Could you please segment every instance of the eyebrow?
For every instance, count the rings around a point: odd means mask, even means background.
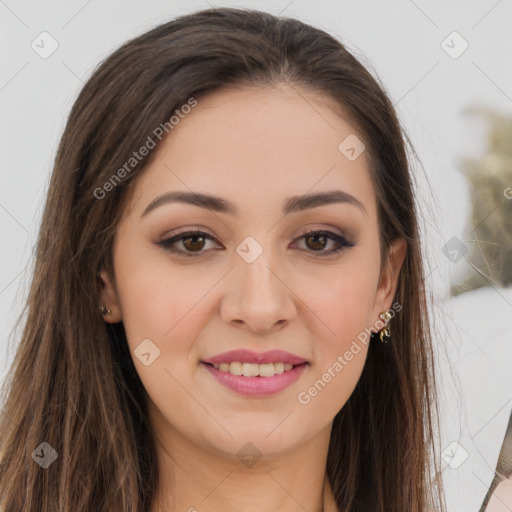
[[[153,210],[162,205],[172,203],[182,203],[194,205],[203,208],[212,210],[216,212],[234,215],[238,214],[238,208],[233,204],[221,198],[209,195],[199,193],[179,191],[172,191],[161,195],[152,200],[141,215],[143,217]],[[353,196],[343,191],[336,190],[326,192],[314,193],[298,196],[293,196],[287,199],[283,207],[283,214],[287,214],[302,211],[308,209],[335,203],[345,203],[355,206],[367,215],[364,205],[357,199]]]

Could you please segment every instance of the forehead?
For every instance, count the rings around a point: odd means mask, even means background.
[[[353,195],[363,202],[370,215],[375,215],[376,201],[368,166],[366,151],[351,161],[339,147],[346,140],[362,140],[362,135],[340,114],[340,110],[331,99],[293,86],[254,88],[225,88],[198,99],[197,106],[185,115],[162,142],[156,157],[136,182],[136,199],[144,198],[136,208],[143,209],[145,202],[153,196],[171,190],[192,191],[226,197],[236,202],[237,196],[241,206],[281,204],[284,197],[337,189]]]

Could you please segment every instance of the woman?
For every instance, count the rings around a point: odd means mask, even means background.
[[[223,8],[202,11],[162,25],[125,44],[102,63],[84,87],[72,109],[57,153],[40,232],[26,324],[9,380],[0,428],[0,509],[8,511],[66,511],[277,510],[415,512],[443,509],[441,492],[429,469],[438,470],[434,447],[436,412],[431,343],[416,213],[403,134],[389,98],[365,68],[333,36],[300,22],[256,11]]]

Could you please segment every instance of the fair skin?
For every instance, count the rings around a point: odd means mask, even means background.
[[[354,390],[363,368],[368,346],[364,346],[308,404],[298,403],[298,394],[310,388],[366,328],[374,329],[380,313],[391,308],[406,247],[402,239],[393,244],[384,272],[379,280],[380,255],[376,199],[365,153],[351,162],[337,149],[341,141],[357,130],[336,113],[327,99],[306,91],[282,86],[278,88],[224,89],[205,97],[172,131],[149,166],[138,179],[114,242],[114,283],[103,270],[102,302],[113,312],[105,317],[106,322],[123,322],[134,364],[149,395],[149,419],[155,433],[161,479],[152,511],[310,511],[335,510],[325,468],[332,421]],[[239,347],[260,353],[277,348],[307,359],[304,372],[285,389],[268,396],[244,396],[220,384],[201,361]],[[185,203],[164,203],[142,215],[154,198],[169,191],[195,192],[219,197],[234,205],[238,213],[220,212]],[[363,207],[346,202],[331,203],[283,214],[283,205],[290,196],[340,190],[356,198]],[[156,244],[191,229],[199,229],[214,239],[183,239],[173,244],[177,251],[194,253],[188,258]],[[329,230],[354,244],[326,257],[321,257],[340,244],[329,238],[302,237],[309,230]],[[146,367],[133,352],[147,338],[160,350],[160,355]],[[250,264],[235,250],[250,235],[264,251]],[[256,456],[256,462],[246,464],[236,455],[247,443],[244,454]]]

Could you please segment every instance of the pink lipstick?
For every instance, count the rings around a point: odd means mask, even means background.
[[[257,397],[262,397],[275,394],[287,388],[297,380],[309,364],[307,360],[291,353],[279,350],[272,350],[262,353],[247,350],[239,349],[208,358],[201,362],[217,381],[229,389],[241,395]]]

